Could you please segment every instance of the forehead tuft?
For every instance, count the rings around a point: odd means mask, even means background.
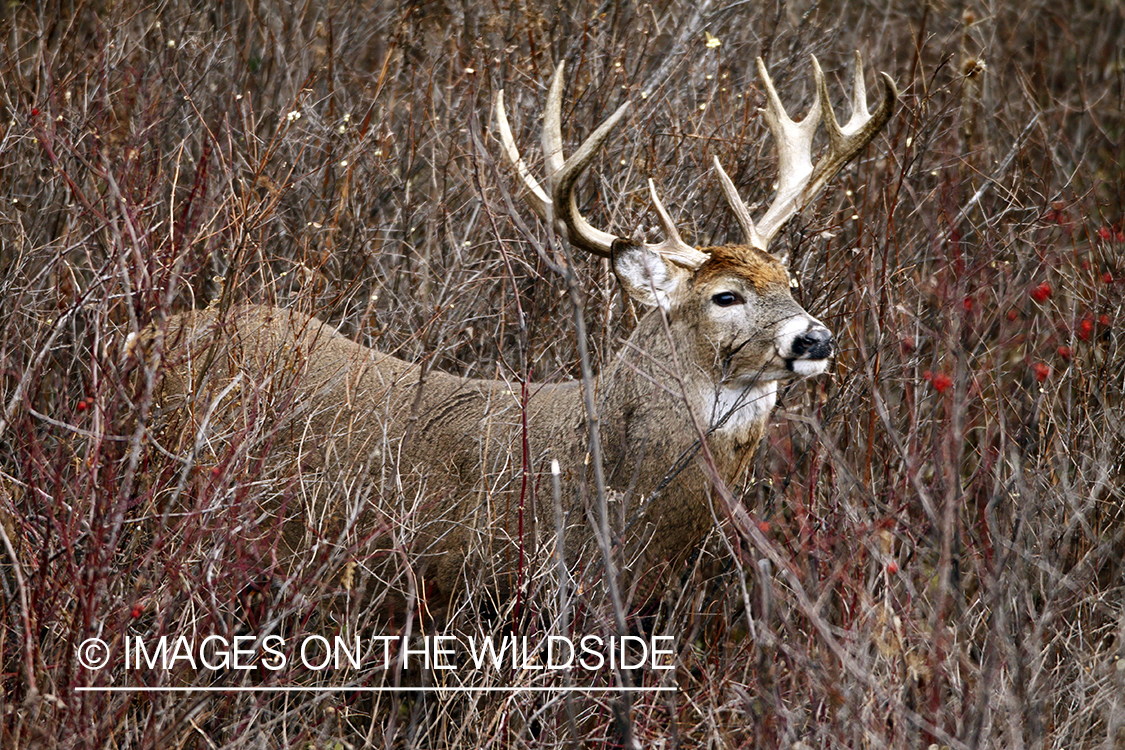
[[[726,245],[717,247],[699,248],[711,255],[710,259],[700,267],[696,274],[696,283],[702,283],[719,276],[733,276],[746,280],[759,294],[779,286],[788,291],[789,285],[789,277],[786,268],[777,260],[769,254],[745,245]]]

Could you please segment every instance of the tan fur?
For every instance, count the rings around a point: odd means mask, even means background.
[[[559,460],[566,517],[565,547],[571,564],[593,574],[600,566],[592,523],[596,512],[581,391],[577,382],[533,384],[527,406],[529,480],[525,484],[520,385],[432,372],[354,343],[318,320],[283,308],[236,307],[222,317],[214,308],[173,317],[147,347],[165,350],[164,409],[180,427],[179,450],[202,467],[222,461],[227,450],[265,456],[275,482],[299,482],[301,501],[287,505],[286,543],[297,554],[317,539],[329,544],[354,516],[351,540],[375,536],[374,550],[406,545],[415,573],[438,601],[481,581],[503,597],[517,581],[519,553],[554,547],[554,530],[549,461]],[[729,246],[709,249],[713,260],[701,267],[667,312],[651,311],[595,382],[618,558],[647,590],[662,571],[675,569],[701,542],[717,517],[698,454],[698,433],[728,418],[707,440],[721,475],[732,485],[740,481],[765,430],[772,401],[743,407],[755,412],[749,420],[715,412],[716,394],[726,383],[744,389],[760,386],[760,372],[778,378],[776,329],[795,318],[815,322],[790,298],[785,268],[757,251]],[[749,303],[736,310],[714,308],[712,294],[730,288],[746,296]]]

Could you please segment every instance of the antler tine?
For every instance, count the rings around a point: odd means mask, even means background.
[[[698,268],[709,259],[710,255],[699,250],[684,242],[657,194],[653,180],[649,177],[648,184],[651,199],[662,226],[666,238],[662,243],[652,244],[645,243],[645,247],[657,253],[677,265],[694,270]]]
[[[751,245],[763,250],[785,222],[804,207],[837,172],[869,143],[889,119],[897,94],[893,81],[885,73],[881,75],[884,87],[884,96],[875,112],[868,114],[861,56],[856,51],[856,66],[851,118],[844,127],[839,126],[831,106],[823,73],[815,57],[811,58],[816,88],[816,100],[806,117],[799,122],[792,121],[786,113],[762,60],[757,61],[767,95],[767,107],[762,111],[777,144],[778,155],[779,185],[774,200],[756,227],[728,175],[716,161],[722,189]],[[822,115],[828,138],[828,147],[816,164],[812,163],[812,140]]]
[[[857,132],[870,117],[867,106],[863,61],[857,49],[854,53],[854,80],[851,113],[848,123],[842,127],[842,132],[846,135]]]
[[[564,63],[560,62],[551,80],[543,120],[541,139],[544,155],[548,184],[553,184],[554,175],[561,171],[565,165],[561,128],[561,118],[563,82],[563,74]]]
[[[556,231],[575,247],[605,257],[610,257],[615,235],[595,229],[580,215],[573,194],[574,184],[612,129],[623,116],[629,103],[625,103],[594,131],[570,159],[565,159],[562,152],[561,119],[562,67],[560,63],[552,82],[544,115],[542,142],[545,154],[547,177],[545,190],[533,177],[519,154],[505,110],[502,91],[498,92],[496,110],[499,137],[506,157],[515,169],[526,191],[525,197],[532,210],[543,220],[554,225]]]
[[[796,123],[789,117],[780,99],[763,61],[759,56],[756,62],[767,93],[767,105],[762,111],[775,140],[778,153],[778,196],[785,196],[794,192],[796,186],[802,185],[813,170],[812,157],[812,142],[824,109],[825,100],[821,86],[817,85],[816,98],[805,117]],[[819,82],[823,77],[817,61],[813,57],[814,75]]]
[[[828,138],[828,147],[792,198],[783,205],[773,204],[759,225],[759,231],[767,243],[788,219],[807,204],[840,169],[866,146],[882,128],[890,117],[897,94],[893,81],[883,73],[884,95],[875,113],[867,114],[865,87],[858,86],[853,96],[852,115],[846,127],[840,128],[828,99],[827,86],[818,62],[813,56],[812,61],[818,94]],[[862,80],[863,72],[857,53],[857,80]]]
[[[531,174],[521,157],[513,136],[504,106],[504,90],[498,91],[495,110],[498,127],[498,132],[505,155],[511,164],[517,171],[520,181],[528,192],[526,197],[534,212],[541,218],[549,221],[550,207],[551,200]]]
[[[743,231],[747,241],[750,245],[761,250],[766,251],[766,244],[760,236],[750,215],[748,208],[739,195],[733,182],[722,166],[717,156],[713,156],[713,162],[718,173],[722,190],[727,201]]]
[[[805,184],[814,170],[812,162],[812,141],[820,121],[824,98],[819,86],[816,91],[816,99],[803,119],[796,123],[788,116],[761,57],[756,62],[767,96],[766,107],[761,110],[776,143],[779,178],[775,199],[757,227],[752,220],[748,208],[739,196],[731,180],[716,158],[715,162],[718,172],[723,193],[743,230],[748,244],[765,252],[774,232],[797,210],[797,201]],[[814,57],[814,75],[820,74]]]
[[[798,210],[830,180],[844,165],[858,154],[875,136],[889,119],[897,94],[893,81],[885,73],[881,75],[884,85],[884,96],[874,113],[867,115],[865,96],[862,101],[856,96],[853,100],[853,111],[848,123],[844,128],[840,127],[830,106],[825,108],[825,125],[829,143],[825,154],[821,157],[801,194]],[[827,87],[817,65],[815,70],[820,97],[827,101]],[[862,63],[858,61],[857,53],[857,77],[862,78]]]

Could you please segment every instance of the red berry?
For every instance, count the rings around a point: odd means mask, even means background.
[[[948,375],[939,372],[933,376],[932,383],[933,387],[940,393],[943,393],[950,388],[953,383],[952,379]]]
[[[765,521],[759,521],[757,525],[759,530],[764,534],[768,534],[770,530],[770,526],[769,522]]]
[[[1030,293],[1033,299],[1038,302],[1041,303],[1045,301],[1051,296],[1052,292],[1051,286],[1048,282],[1044,281],[1032,289]]]
[[[82,400],[77,403],[77,409],[80,411],[85,411],[87,407],[87,404],[85,400]]]
[[[1036,362],[1033,366],[1033,368],[1037,382],[1044,382],[1049,377],[1051,370],[1049,366],[1042,362]]]
[[[142,611],[141,607],[139,605],[133,607],[131,611],[131,617],[135,619],[141,615]]]
[[[1019,314],[1017,310],[1011,309],[1007,314],[1007,319],[1010,321],[1015,321],[1018,317]]]
[[[923,379],[927,381],[931,381],[933,377],[931,370],[925,370],[922,374]]]
[[[1072,356],[1072,351],[1071,347],[1064,345],[1058,347],[1057,352],[1058,356],[1063,359],[1069,361]]]
[[[1112,232],[1108,226],[1104,226],[1099,229],[1097,233],[1100,238],[1104,240],[1109,241],[1112,236]]]
[[[888,562],[885,567],[887,574],[894,574],[898,572],[899,568],[896,562]]]
[[[1102,282],[1106,284],[1110,284],[1114,281],[1113,276],[1108,270],[1102,274]]]
[[[1045,220],[1060,225],[1064,225],[1068,223],[1068,217],[1065,211],[1066,206],[1064,202],[1057,201],[1052,204],[1052,208],[1046,212]]]
[[[1107,314],[1102,314],[1099,318],[1099,323],[1104,326],[1109,326],[1111,323],[1111,317]]]
[[[973,308],[973,301],[971,297],[966,297],[963,301],[964,308],[967,312],[971,312]]]
[[[1088,340],[1093,330],[1094,326],[1093,320],[1086,316],[1081,322],[1079,328],[1079,337],[1083,340]]]

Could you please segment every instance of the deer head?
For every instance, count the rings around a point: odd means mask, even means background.
[[[593,228],[579,212],[574,191],[578,178],[631,104],[627,101],[593,131],[571,156],[564,159],[561,130],[563,64],[558,65],[550,87],[544,119],[542,138],[546,172],[545,187],[535,180],[520,156],[507,119],[502,90],[496,100],[496,117],[504,154],[517,171],[526,201],[537,215],[576,248],[610,259],[615,273],[630,297],[643,305],[657,307],[694,330],[699,351],[694,363],[712,371],[712,383],[729,387],[823,373],[834,348],[832,333],[791,299],[786,252],[770,253],[769,244],[788,219],[804,208],[828,181],[872,140],[889,119],[897,94],[892,80],[882,73],[884,94],[874,113],[868,112],[862,62],[857,51],[851,118],[839,126],[829,102],[825,80],[816,58],[812,58],[817,97],[806,116],[798,122],[788,117],[761,58],[756,61],[767,95],[764,116],[778,147],[778,193],[757,223],[716,157],[715,167],[723,193],[745,235],[745,244],[695,249],[681,239],[650,178],[648,185],[653,206],[663,229],[664,240],[651,245]],[[813,138],[823,118],[827,137],[827,147],[814,163]],[[770,346],[760,346],[768,333]]]

